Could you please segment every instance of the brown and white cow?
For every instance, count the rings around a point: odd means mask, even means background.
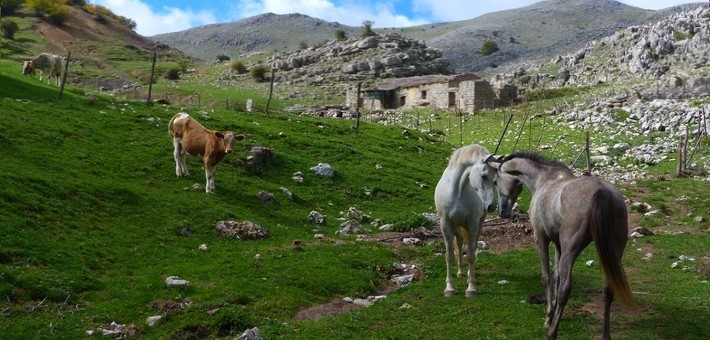
[[[47,73],[48,84],[50,84],[52,76],[55,76],[56,82],[55,80],[56,86],[60,86],[62,68],[63,64],[64,58],[60,56],[47,53],[41,53],[38,57],[33,60],[23,61],[23,75],[34,75],[36,70],[40,70],[40,81],[42,81],[44,74]]]
[[[226,155],[232,152],[233,144],[236,141],[241,141],[245,139],[244,135],[235,135],[232,131],[220,132],[206,129],[194,119],[184,112],[180,112],[171,118],[168,129],[170,134],[173,139],[174,153],[174,157],[176,165],[176,174],[178,177],[190,175],[186,165],[185,155],[189,154],[203,159],[206,179],[206,193],[214,193],[215,186],[213,177],[216,165],[223,160]]]

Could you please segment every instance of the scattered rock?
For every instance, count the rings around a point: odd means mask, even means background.
[[[270,193],[262,191],[260,191],[257,195],[260,201],[270,204],[274,204],[276,203],[276,199],[274,195]]]
[[[304,180],[303,175],[300,171],[293,174],[292,180],[293,180],[298,183],[302,183]]]
[[[147,318],[146,323],[149,327],[153,327],[158,324],[163,317],[164,316],[158,315],[156,316],[151,316]]]
[[[237,340],[262,340],[263,338],[259,329],[260,328],[255,327],[254,328],[248,329],[239,337],[238,336]]]
[[[505,285],[509,284],[509,281],[505,280],[502,280],[498,281],[498,284],[501,285]]]
[[[240,222],[232,221],[220,221],[216,223],[216,230],[218,234],[237,239],[246,240],[250,240],[262,238],[266,238],[268,234],[266,230],[252,221],[244,221]]]
[[[188,281],[186,280],[181,279],[177,276],[168,276],[165,281],[166,284],[168,288],[184,288],[188,286]]]
[[[311,211],[308,217],[307,216],[308,220],[312,221],[317,224],[325,224],[326,222],[326,216],[319,213],[320,212],[315,211]]]
[[[208,249],[207,245],[205,244],[201,244],[198,248],[199,250],[203,250],[204,251]]]
[[[329,177],[335,176],[334,175],[334,170],[330,164],[326,163],[319,163],[318,165],[311,168],[309,169],[313,171],[318,175]]]
[[[596,264],[595,260],[589,260],[585,262],[585,265],[588,267],[594,267]]]

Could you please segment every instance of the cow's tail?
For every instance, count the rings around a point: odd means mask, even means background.
[[[175,133],[174,132],[174,122],[176,118],[179,115],[174,115],[169,122],[168,127],[168,131],[170,135],[170,136],[174,138]]]
[[[605,274],[607,284],[611,288],[615,295],[621,299],[625,305],[631,307],[635,306],[632,295],[621,260],[626,242],[623,240],[624,246],[620,246],[615,244],[623,241],[615,238],[614,231],[614,212],[621,210],[625,210],[625,206],[621,206],[619,200],[615,200],[610,190],[606,189],[600,189],[595,192],[593,196],[592,209],[590,219],[590,226],[592,235],[600,261],[602,269]]]

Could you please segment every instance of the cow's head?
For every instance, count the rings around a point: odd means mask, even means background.
[[[232,131],[228,131],[224,133],[220,132],[215,132],[215,136],[223,140],[224,141],[225,153],[230,154],[233,150],[233,143],[236,141],[241,141],[245,139],[245,136],[240,134],[241,135],[235,135]]]
[[[25,75],[35,75],[35,71],[31,61],[23,61],[23,65],[22,74]]]

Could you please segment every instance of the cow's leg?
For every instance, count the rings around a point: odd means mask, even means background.
[[[205,162],[205,166],[206,186],[206,193],[214,193],[215,186],[214,181],[214,174],[215,166],[212,166],[207,163],[209,162]]]
[[[183,174],[184,170],[183,165],[183,159],[184,157],[181,146],[181,142],[180,138],[176,137],[174,139],[173,137],[174,155],[174,160],[176,164],[176,176],[179,177]]]

